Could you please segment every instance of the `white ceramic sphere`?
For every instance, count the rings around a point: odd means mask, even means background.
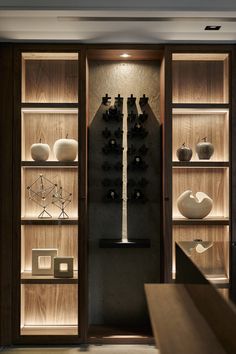
[[[50,148],[48,144],[38,143],[34,143],[36,144],[31,145],[31,156],[33,160],[38,161],[46,161],[49,157],[50,152]]]
[[[60,139],[55,142],[54,145],[53,149],[54,153],[55,156],[58,161],[74,161],[76,158],[78,150],[78,143],[75,139],[71,139],[65,138],[67,139]]]
[[[187,190],[184,192],[178,197],[177,202],[177,206],[181,214],[185,217],[191,219],[201,219],[205,217],[211,212],[213,205],[213,200],[206,194],[202,192],[197,192],[195,196],[194,195],[191,190]]]

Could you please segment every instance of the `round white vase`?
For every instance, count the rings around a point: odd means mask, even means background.
[[[211,212],[213,205],[213,200],[206,194],[202,192],[197,192],[195,196],[191,190],[187,190],[181,194],[177,199],[177,206],[181,214],[185,217],[191,219],[201,219],[205,217]]]
[[[31,156],[33,160],[38,161],[46,161],[49,157],[50,152],[50,148],[48,144],[38,143],[36,143],[31,145]]]
[[[71,139],[65,138],[67,139],[61,139],[57,140],[54,144],[53,150],[56,158],[59,161],[74,161],[76,158],[78,151],[78,143],[75,139]]]

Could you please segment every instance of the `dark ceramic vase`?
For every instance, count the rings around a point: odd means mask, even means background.
[[[199,159],[208,160],[210,159],[214,152],[214,145],[213,147],[212,143],[208,142],[206,137],[205,136],[196,146],[196,151],[199,158]]]
[[[177,153],[177,157],[179,161],[186,162],[190,161],[192,157],[192,149],[184,145],[186,144],[184,142],[181,147],[177,150],[176,155]]]

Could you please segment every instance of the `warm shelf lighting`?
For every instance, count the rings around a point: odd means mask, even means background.
[[[132,56],[126,53],[124,53],[119,56],[123,58],[128,58]]]

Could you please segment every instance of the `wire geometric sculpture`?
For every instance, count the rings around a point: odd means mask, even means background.
[[[67,192],[61,187],[58,188],[57,184],[56,186],[56,190],[53,195],[52,198],[52,203],[60,209],[61,209],[61,213],[59,214],[58,219],[68,219],[69,217],[67,213],[65,212],[65,208],[70,204],[72,200],[71,195],[72,197],[72,193]]]
[[[41,174],[40,174],[38,178],[29,186],[27,186],[28,194],[29,199],[35,202],[35,203],[43,208],[43,210],[38,216],[38,218],[51,218],[52,216],[46,209],[51,202],[51,195],[52,191],[56,188],[56,184],[55,184]]]

